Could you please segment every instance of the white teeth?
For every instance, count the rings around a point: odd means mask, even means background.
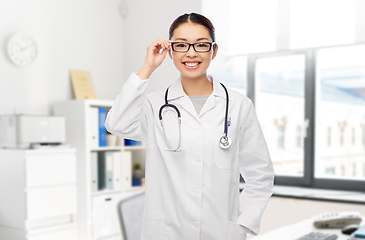
[[[192,67],[193,67],[199,64],[198,62],[192,63],[185,62],[185,65]]]

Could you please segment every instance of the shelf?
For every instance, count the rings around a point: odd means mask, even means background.
[[[144,146],[126,146],[122,148],[127,151],[134,150],[144,150],[147,148]]]
[[[126,192],[136,192],[141,191],[145,189],[145,186],[139,186],[137,187],[132,187],[129,189],[123,190]]]
[[[112,194],[126,192],[132,192],[144,190],[145,187],[143,186],[139,186],[137,187],[131,187],[130,189],[122,190],[101,190],[96,192],[92,192],[91,195],[91,196],[95,196],[107,194]]]
[[[116,150],[120,150],[124,147],[120,146],[115,146],[111,147],[104,147],[92,148],[89,150],[94,151],[109,151]]]
[[[91,195],[92,196],[96,196],[100,195],[109,194],[121,193],[124,191],[120,190],[102,190],[95,192],[91,192],[90,196]]]
[[[140,150],[144,150],[146,149],[145,146],[141,145],[137,146],[121,146],[105,147],[92,148],[89,150],[94,151],[109,151],[122,150],[127,151]]]

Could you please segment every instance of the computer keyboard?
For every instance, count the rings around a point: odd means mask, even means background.
[[[339,237],[335,234],[330,234],[318,232],[311,232],[295,240],[334,240],[338,238]]]

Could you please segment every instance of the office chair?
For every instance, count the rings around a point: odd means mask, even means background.
[[[144,211],[145,193],[146,192],[142,192],[122,200],[118,204],[118,211],[124,240],[141,240],[142,220],[142,216]]]

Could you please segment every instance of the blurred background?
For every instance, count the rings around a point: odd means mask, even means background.
[[[103,222],[94,222],[91,214],[97,201],[91,197],[107,198],[107,194],[124,193],[124,187],[117,191],[95,193],[86,198],[87,192],[80,193],[81,184],[89,181],[89,164],[82,165],[78,162],[90,158],[93,152],[104,151],[90,146],[87,133],[79,133],[85,137],[74,137],[77,119],[87,122],[88,110],[82,115],[74,116],[66,110],[75,106],[58,104],[74,99],[70,75],[71,68],[90,72],[96,98],[94,102],[85,102],[87,107],[104,107],[108,110],[131,72],[138,72],[144,61],[147,46],[157,38],[168,39],[169,26],[175,18],[184,13],[197,12],[209,18],[215,26],[219,52],[209,68],[209,74],[225,84],[252,99],[273,161],[276,175],[274,195],[263,218],[263,233],[326,211],[340,211],[355,210],[364,215],[365,145],[365,0],[188,0],[184,1],[150,0],[79,0],[75,1],[15,0],[0,0],[0,115],[12,115],[17,114],[47,116],[66,116],[66,142],[76,149],[75,158],[78,168],[75,179],[78,202],[71,209],[75,216],[86,215],[77,221],[67,220],[83,227],[76,231],[84,233],[78,239],[119,239],[120,231],[111,233],[111,227]],[[29,65],[22,67],[13,62],[9,49],[9,43],[13,36],[20,33],[29,36],[35,43],[36,55]],[[168,57],[152,76],[149,91],[163,90],[180,75]],[[144,172],[144,144],[136,150],[127,149],[123,144],[107,151],[132,152],[130,169],[138,158]],[[0,207],[0,226],[25,229],[12,222],[8,224],[4,212],[10,204]],[[12,239],[12,234],[0,228],[0,239]],[[1,168],[8,169],[8,158],[3,152]],[[37,226],[47,226],[40,223],[42,217],[36,217]],[[87,209],[81,210],[82,202],[87,202]],[[286,215],[281,209],[285,206],[290,208]],[[7,193],[0,190],[0,201]],[[278,214],[282,214],[280,221],[273,220]],[[43,239],[33,231],[35,237],[30,239]],[[100,223],[100,231],[93,230]],[[83,173],[79,167],[86,167]],[[75,129],[67,129],[71,124]]]

